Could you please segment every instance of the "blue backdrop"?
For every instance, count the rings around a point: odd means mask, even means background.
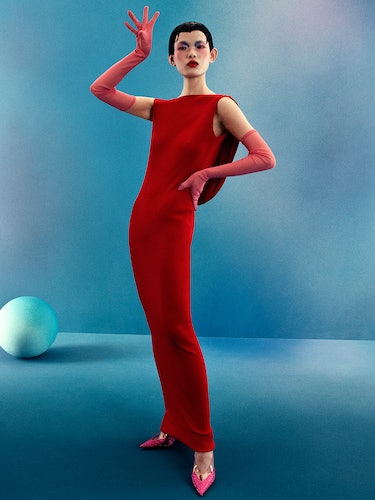
[[[207,77],[212,90],[233,95],[252,123],[269,142],[279,163],[273,171],[228,180],[217,198],[198,210],[193,251],[192,307],[198,335],[256,337],[375,338],[375,199],[374,140],[375,126],[374,2],[362,0],[267,0],[214,0],[202,2],[193,1],[180,3],[153,1],[149,9],[162,11],[154,32],[154,45],[151,57],[127,77],[128,92],[165,98],[178,96],[181,82],[167,60],[167,40],[174,26],[186,20],[199,20],[210,27],[220,55]],[[0,83],[1,87],[0,162],[0,306],[18,295],[36,295],[48,301],[59,315],[60,331],[148,333],[132,277],[127,242],[128,217],[145,172],[151,125],[107,106],[90,95],[89,84],[105,69],[135,47],[133,37],[123,26],[128,7],[140,15],[144,1],[66,0],[2,0],[0,24]]]

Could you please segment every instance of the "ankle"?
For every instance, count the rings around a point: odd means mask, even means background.
[[[204,452],[200,452],[196,451],[194,452],[195,458],[200,458],[204,459],[207,458],[211,458],[213,459],[214,454],[213,449],[212,451]]]
[[[199,470],[200,474],[201,474],[205,475],[211,473],[214,466],[214,456],[213,451],[209,451],[211,452],[195,452],[194,456],[194,460],[195,468]]]

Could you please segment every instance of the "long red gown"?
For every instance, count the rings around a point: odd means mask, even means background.
[[[223,95],[211,94],[186,96],[170,100],[155,99],[152,118],[153,124],[149,159],[143,184],[133,207],[129,230],[129,241],[133,270],[138,291],[152,336],[152,345],[165,403],[165,414],[160,428],[166,433],[175,437],[195,451],[209,451],[214,449],[213,433],[211,428],[207,378],[204,359],[192,324],[190,302],[190,252],[194,226],[194,211],[189,190],[178,191],[178,186],[197,170],[232,161],[238,144],[237,140],[229,134],[214,136],[213,122],[217,104]],[[207,184],[199,202],[208,201],[221,186],[222,180],[217,180]]]

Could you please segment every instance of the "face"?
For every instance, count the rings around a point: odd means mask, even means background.
[[[174,44],[174,52],[173,56],[169,56],[170,63],[184,76],[189,77],[195,77],[205,73],[208,69],[210,63],[214,62],[217,56],[217,51],[214,47],[211,52],[208,42],[204,33],[200,31],[194,31],[190,32],[183,32],[179,34]]]

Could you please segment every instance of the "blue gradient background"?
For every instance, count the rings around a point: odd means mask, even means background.
[[[228,179],[220,194],[197,212],[192,269],[192,305],[197,334],[206,336],[375,339],[375,180],[374,157],[375,110],[374,3],[369,1],[307,0],[242,0],[237,2],[212,0],[208,2],[152,2],[149,9],[162,11],[156,26],[152,56],[128,76],[126,89],[132,93],[169,98],[180,93],[180,79],[167,62],[167,40],[173,27],[183,21],[196,19],[210,26],[220,57],[211,68],[207,79],[212,90],[233,95],[250,120],[270,144],[279,162],[275,171]],[[151,125],[102,104],[89,93],[89,85],[103,70],[134,48],[133,38],[122,25],[128,7],[140,15],[144,1],[40,1],[2,0],[0,23],[0,83],[1,87],[0,156],[0,306],[18,295],[36,295],[48,301],[58,314],[61,331],[120,333],[148,333],[134,285],[127,246],[127,229],[131,207],[139,189],[147,160]]]

